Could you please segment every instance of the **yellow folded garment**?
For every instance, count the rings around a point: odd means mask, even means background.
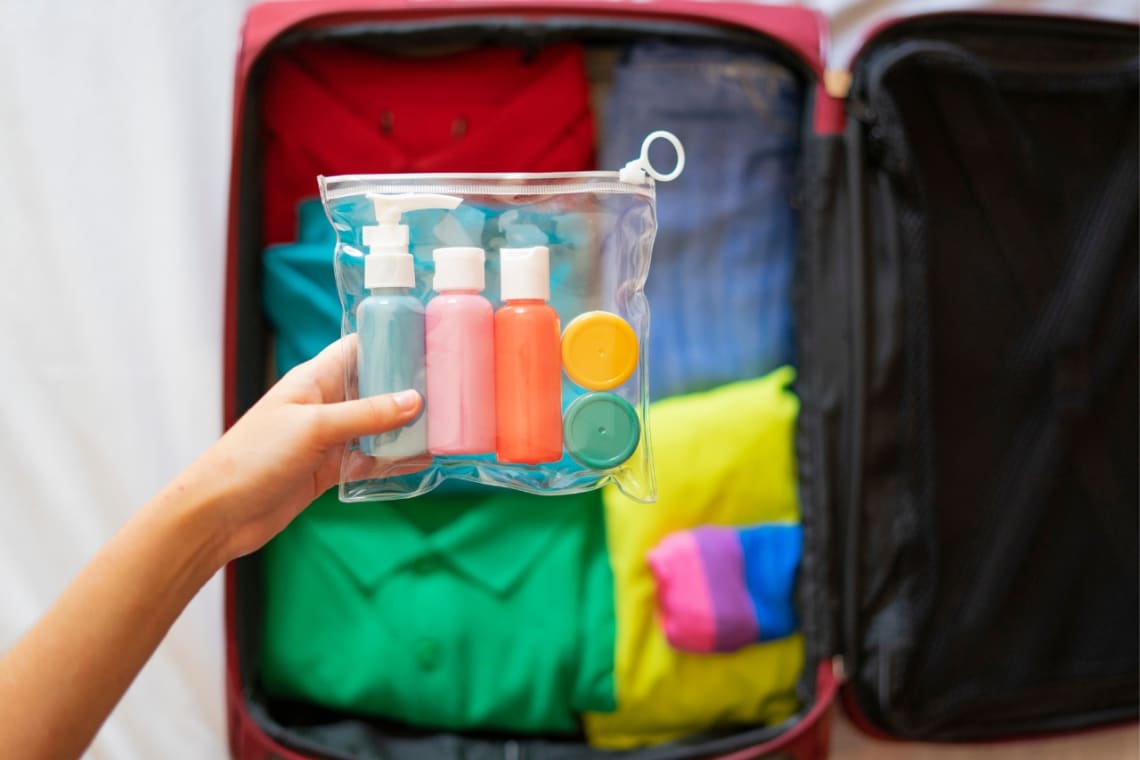
[[[728,385],[708,392],[664,400],[651,406],[650,425],[658,483],[658,502],[652,506],[633,502],[611,486],[604,493],[608,537],[614,574],[617,621],[615,684],[617,711],[610,713],[588,713],[583,717],[589,742],[603,749],[624,749],[668,741],[715,726],[780,722],[793,715],[798,706],[794,688],[803,666],[803,641],[800,635],[751,646],[731,653],[694,654],[671,649],[656,619],[655,584],[645,557],[667,534],[704,525],[749,525],[764,522],[799,522],[793,435],[800,402],[788,388],[796,373],[786,366],[762,378]]]

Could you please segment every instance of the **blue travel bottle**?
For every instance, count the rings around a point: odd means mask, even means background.
[[[365,286],[371,293],[357,307],[359,394],[361,398],[415,388],[426,399],[425,342],[425,310],[419,299],[410,293],[415,286],[414,259],[410,252],[409,226],[399,223],[404,212],[423,209],[455,209],[462,199],[444,195],[407,194],[369,196],[375,205],[377,225],[363,228],[363,241],[368,250],[365,259]],[[361,448],[365,454],[382,459],[414,457],[427,453],[426,405],[420,415],[407,425],[384,434],[361,438]]]

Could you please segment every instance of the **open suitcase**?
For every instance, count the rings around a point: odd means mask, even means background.
[[[237,72],[226,295],[225,422],[229,426],[265,389],[268,342],[259,294],[262,240],[257,105],[267,55],[306,40],[366,41],[380,50],[394,41],[478,38],[485,43],[532,46],[568,39],[590,43],[660,36],[747,44],[774,54],[807,85],[796,198],[801,226],[794,284],[800,413],[796,438],[804,543],[797,595],[806,648],[798,714],[781,725],[751,727],[621,754],[636,759],[818,757],[827,754],[829,708],[837,695],[864,730],[887,736],[939,741],[983,740],[1074,729],[1137,718],[1138,589],[1137,168],[1137,29],[1070,18],[949,14],[901,20],[878,28],[843,71],[824,68],[825,18],[807,9],[697,0],[309,0],[259,5],[248,14]],[[562,758],[611,756],[580,743],[508,736],[400,732],[356,716],[280,709],[260,688],[256,656],[261,570],[255,554],[232,564],[226,573],[227,693],[231,750],[234,758]]]

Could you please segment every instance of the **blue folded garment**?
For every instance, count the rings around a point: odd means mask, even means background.
[[[679,180],[658,186],[658,230],[646,291],[651,309],[649,348],[650,393],[655,398],[711,388],[732,381],[755,377],[795,361],[791,288],[799,219],[791,203],[797,167],[804,100],[802,84],[786,66],[765,55],[723,47],[653,41],[629,46],[617,66],[602,122],[601,150],[603,167],[621,166],[638,153],[644,136],[656,129],[669,129],[681,139],[689,160]],[[652,164],[667,171],[672,165],[671,148],[659,141],[651,152]]]

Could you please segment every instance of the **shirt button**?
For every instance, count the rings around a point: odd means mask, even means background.
[[[436,572],[441,568],[441,563],[438,558],[432,557],[424,557],[415,561],[412,566],[413,572],[420,575],[428,575]]]
[[[415,659],[421,670],[428,671],[434,670],[438,666],[441,652],[439,645],[436,641],[428,639],[424,639],[417,642],[415,646]]]

